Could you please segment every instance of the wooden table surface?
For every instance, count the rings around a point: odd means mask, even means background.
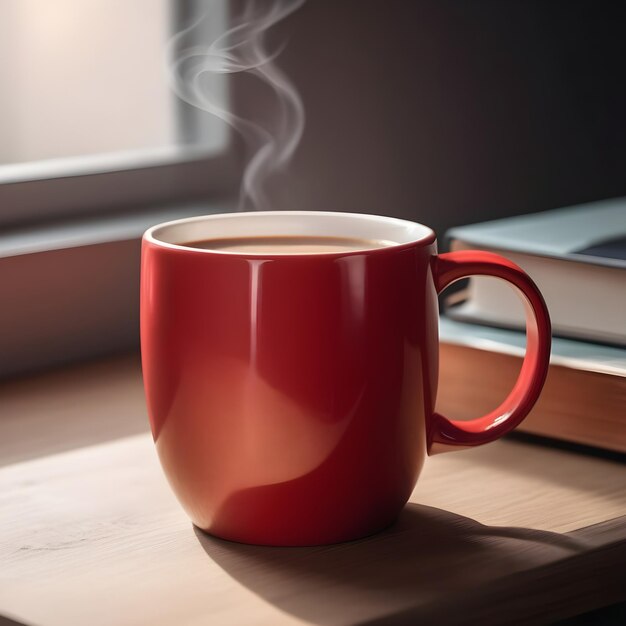
[[[0,384],[0,623],[40,626],[259,624],[449,624],[545,623],[626,599],[626,471],[624,463],[507,439],[481,448],[430,458],[409,503],[395,527],[361,541],[318,548],[271,548],[242,545],[214,539],[194,529],[176,502],[162,474],[148,431],[137,357],[113,359]]]

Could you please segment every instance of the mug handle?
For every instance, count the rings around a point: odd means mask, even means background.
[[[433,257],[433,274],[435,286],[438,293],[457,280],[474,275],[481,275],[498,277],[512,284],[523,296],[526,312],[526,331],[527,341],[526,352],[518,378],[511,392],[500,406],[486,415],[467,421],[451,420],[437,413],[433,414],[428,433],[428,453],[432,454],[479,445],[494,441],[514,428],[526,417],[539,397],[548,372],[551,344],[551,324],[545,301],[531,278],[516,264],[497,254],[481,251],[456,251]]]

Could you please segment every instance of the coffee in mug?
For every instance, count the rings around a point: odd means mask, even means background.
[[[269,235],[271,236],[218,239],[210,239],[188,242],[182,244],[188,247],[228,252],[247,253],[280,254],[314,253],[364,250],[383,247],[394,243],[379,240],[363,239],[349,237]]]

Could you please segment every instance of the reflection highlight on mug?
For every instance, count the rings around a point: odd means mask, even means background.
[[[242,360],[224,358],[211,365],[193,368],[183,377],[175,399],[156,441],[159,454],[174,487],[187,509],[192,500],[204,503],[202,507],[188,512],[198,525],[209,528],[224,501],[232,494],[246,489],[291,481],[311,472],[321,465],[339,443],[361,400],[362,394],[355,399],[354,407],[338,421],[329,420],[327,415],[314,415],[312,409],[306,409],[267,382],[251,364]],[[206,510],[205,503],[211,503],[211,510]],[[183,461],[180,454],[181,449],[185,451]]]
[[[273,261],[265,259],[248,259],[249,283],[249,349],[247,358],[224,356],[210,360],[201,359],[194,365],[187,364],[169,411],[156,437],[157,448],[173,486],[196,523],[205,528],[211,527],[221,508],[233,493],[295,480],[312,472],[323,464],[337,446],[359,407],[365,392],[365,383],[355,393],[352,405],[338,417],[330,412],[303,405],[284,391],[264,377],[259,359],[263,298],[263,272]],[[363,322],[365,257],[356,255],[338,260],[344,285],[342,307],[358,333]],[[194,506],[191,502],[203,502],[202,507]],[[183,464],[180,457],[181,450],[185,450]]]

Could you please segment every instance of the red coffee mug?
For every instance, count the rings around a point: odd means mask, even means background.
[[[141,292],[141,332],[144,381],[153,435],[165,475],[193,523],[213,535],[240,542],[275,545],[315,545],[355,539],[378,531],[393,522],[412,493],[426,454],[490,443],[518,425],[537,401],[547,373],[550,349],[550,321],[543,298],[530,278],[514,263],[488,252],[466,251],[437,255],[435,234],[427,226],[392,218],[356,214],[313,212],[262,212],[222,214],[178,220],[150,228],[143,237]],[[494,275],[516,286],[527,305],[527,351],[518,381],[507,399],[493,412],[468,422],[451,420],[434,412],[438,373],[438,293],[455,280],[472,275]],[[293,254],[238,253],[187,247],[188,241],[267,235],[323,235],[394,241],[386,247],[353,251]]]

